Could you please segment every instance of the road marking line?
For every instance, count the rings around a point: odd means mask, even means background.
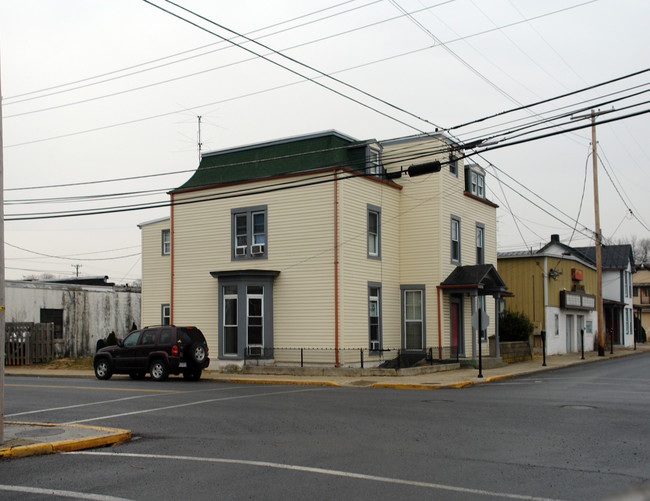
[[[266,393],[260,393],[256,394],[217,398],[198,401],[155,408],[152,408],[129,412],[92,418],[68,422],[63,424],[76,424],[109,419],[127,416],[154,412],[210,403],[222,401],[242,399],[266,396],[313,391],[319,391],[319,387],[311,387],[304,389],[283,391]]]
[[[158,395],[140,395],[138,396],[126,397],[118,399],[100,401],[98,402],[91,402],[83,404],[79,404],[66,406],[57,407],[46,409],[41,409],[10,414],[5,415],[5,417],[13,417],[32,414],[62,410],[97,405],[130,400],[135,399],[154,397]]]
[[[461,493],[530,501],[561,501],[553,498],[541,497],[483,490],[436,483],[406,480],[397,478],[363,474],[323,468],[294,465],[264,461],[259,461],[219,458],[206,458],[187,456],[157,455],[151,454],[125,453],[86,451],[79,451],[65,454],[76,454],[119,457],[126,457],[146,459],[159,459],[180,460],[211,463],[232,464],[280,469],[334,476],[417,487],[457,492]]]
[[[23,486],[9,485],[4,485],[0,484],[0,490],[24,493],[36,494],[40,494],[65,497],[76,499],[84,499],[98,501],[130,501],[126,498],[121,498],[112,496],[80,492],[65,490],[49,489]]]
[[[42,388],[73,389],[96,390],[108,390],[115,391],[155,393],[181,393],[181,390],[173,390],[151,389],[116,388],[114,387],[109,388],[99,387],[68,386],[42,385],[16,384],[7,384],[4,386],[19,387]]]
[[[159,396],[159,394],[148,394],[146,395],[141,395],[116,399],[94,402],[57,407],[46,409],[40,409],[4,415],[6,417],[13,417],[61,410],[97,405],[143,398],[147,398]],[[237,387],[223,387],[225,388],[213,389],[194,390],[185,392],[175,390],[171,393],[179,393],[186,394],[233,390]]]

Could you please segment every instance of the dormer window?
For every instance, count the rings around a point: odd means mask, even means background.
[[[370,147],[369,146],[367,157],[367,166],[366,173],[372,175],[379,175],[382,173],[381,162],[381,157],[380,150]]]
[[[470,192],[474,195],[484,198],[484,176],[474,171],[471,171],[471,181]]]
[[[466,182],[466,190],[473,195],[481,198],[485,198],[485,176],[483,170],[476,165],[465,166]]]

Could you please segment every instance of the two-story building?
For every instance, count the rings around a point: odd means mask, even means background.
[[[593,351],[598,323],[596,308],[596,295],[597,277],[595,264],[569,246],[560,242],[559,235],[551,235],[551,241],[536,252],[527,251],[498,253],[498,271],[508,284],[508,291],[513,295],[504,299],[506,309],[524,313],[535,325],[535,346],[540,347],[542,330],[546,333],[546,354],[556,354],[582,351],[583,342],[586,351]]]
[[[509,285],[509,291],[515,296],[504,300],[507,308],[526,313],[536,326],[536,334],[545,329],[547,336],[547,354],[579,351],[581,347],[579,334],[585,329],[585,349],[593,349],[598,327],[595,298],[597,294],[596,255],[595,247],[574,247],[561,243],[558,235],[552,235],[550,242],[538,251],[500,253],[498,259],[499,272]],[[605,324],[605,341],[608,345],[613,337],[613,345],[632,346],[634,342],[632,273],[635,271],[631,245],[612,245],[601,247],[602,265],[602,293]]]
[[[298,363],[303,355],[309,364],[359,365],[361,352],[369,366],[395,356],[398,351],[441,358],[456,357],[476,358],[478,337],[471,324],[471,316],[479,307],[494,318],[482,340],[495,332],[495,300],[506,288],[496,270],[496,205],[485,198],[485,175],[478,166],[465,165],[458,158],[463,148],[441,134],[415,136],[387,142],[359,141],[335,131],[319,133],[207,153],[189,181],[171,192],[171,217],[141,225],[143,252],[142,325],[165,323],[199,326],[207,337],[214,369],[254,358],[271,363]]]
[[[646,334],[650,331],[650,264],[644,263],[635,267],[636,271],[633,276],[633,302],[635,314],[638,319],[637,325],[641,326],[645,330]],[[637,334],[637,340],[639,340],[638,332]]]

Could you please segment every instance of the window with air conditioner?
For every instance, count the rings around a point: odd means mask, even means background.
[[[231,251],[233,260],[266,258],[268,249],[267,242],[268,229],[267,226],[267,206],[256,206],[234,209],[231,210],[232,226],[232,244]]]

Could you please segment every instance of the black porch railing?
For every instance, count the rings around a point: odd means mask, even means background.
[[[338,348],[339,365],[364,367],[369,364],[376,366],[379,361],[379,367],[402,368],[410,367],[414,365],[431,365],[458,362],[460,357],[457,347],[449,346],[445,347],[429,347],[424,350],[406,350],[399,348],[387,348],[376,350],[365,348]],[[279,364],[298,365],[302,368],[306,365],[323,366],[336,366],[336,348],[301,347],[250,347],[246,349],[244,361],[254,361],[271,360]]]

